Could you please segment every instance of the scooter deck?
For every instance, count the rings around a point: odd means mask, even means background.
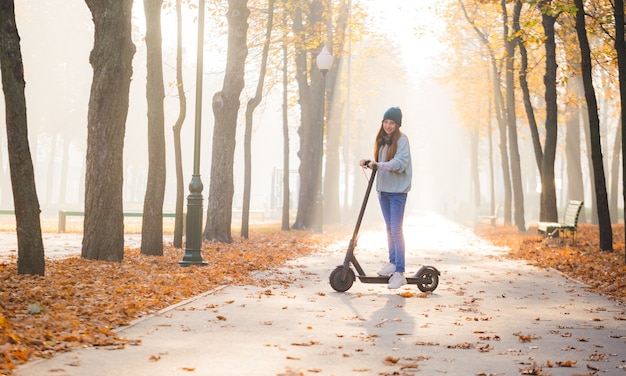
[[[388,283],[390,276],[358,275],[355,277],[358,278],[360,282],[365,283]],[[411,284],[424,283],[423,278],[419,277],[405,277],[407,281],[407,284]]]

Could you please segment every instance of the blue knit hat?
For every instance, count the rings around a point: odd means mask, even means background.
[[[385,112],[383,117],[383,121],[388,119],[392,120],[400,127],[402,124],[402,113],[400,108],[398,107],[391,107]]]

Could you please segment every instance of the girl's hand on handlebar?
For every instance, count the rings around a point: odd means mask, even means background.
[[[360,160],[359,165],[364,168],[376,169],[377,167],[377,163],[375,162],[377,161],[361,159],[363,160]]]

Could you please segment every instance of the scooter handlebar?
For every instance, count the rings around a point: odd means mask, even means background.
[[[376,164],[371,164],[372,161],[368,159],[369,160],[365,160],[363,168],[368,168],[374,170],[378,167],[377,166]]]

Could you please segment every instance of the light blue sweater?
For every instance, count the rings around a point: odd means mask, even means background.
[[[406,135],[402,134],[398,140],[398,147],[395,156],[389,161],[383,163],[388,146],[387,144],[379,151],[379,158],[377,175],[376,180],[376,189],[378,192],[399,193],[406,193],[410,191],[412,179],[412,166],[409,141]]]

